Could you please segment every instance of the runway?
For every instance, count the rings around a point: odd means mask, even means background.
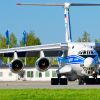
[[[13,82],[0,82],[0,89],[28,89],[26,88],[35,89],[83,89],[96,88],[100,88],[100,85],[78,85],[78,82],[77,81],[73,82],[69,82],[68,85],[51,85],[51,83],[49,82],[41,82],[27,81],[15,81]]]

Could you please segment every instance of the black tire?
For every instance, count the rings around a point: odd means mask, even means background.
[[[58,85],[59,83],[59,79],[57,78],[51,78],[51,85]]]
[[[67,78],[60,78],[60,85],[67,85],[68,83]]]
[[[96,83],[97,81],[97,85],[100,85],[100,78],[97,78]]]
[[[97,79],[93,78],[87,78],[86,81],[86,85],[96,85],[97,83]]]
[[[84,80],[83,79],[79,79],[79,83],[77,84],[81,85],[84,85]]]

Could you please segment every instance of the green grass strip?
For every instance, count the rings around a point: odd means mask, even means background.
[[[0,89],[0,100],[41,100],[39,99],[44,100],[100,100],[100,89]]]

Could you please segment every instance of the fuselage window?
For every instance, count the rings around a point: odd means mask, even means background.
[[[86,54],[86,51],[84,49],[83,54]]]
[[[91,51],[88,51],[88,54],[91,54]]]
[[[91,51],[91,54],[93,54],[93,51]]]
[[[86,51],[87,56],[88,55],[88,51]]]

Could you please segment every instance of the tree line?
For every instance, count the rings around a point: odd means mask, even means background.
[[[83,32],[82,36],[77,39],[77,42],[92,42],[91,37],[90,39],[90,34],[87,32]],[[100,36],[99,38],[94,40],[96,42],[100,42]]]
[[[12,32],[13,33],[9,33],[9,48],[16,47],[32,46],[33,45],[40,45],[41,43],[40,39],[37,37],[36,37],[34,32],[32,31],[28,32],[26,34],[26,43],[23,42],[23,36],[21,40],[17,40],[17,39],[14,33]],[[7,39],[5,35],[4,37],[0,32],[0,49],[4,49],[8,48],[8,45],[6,43]],[[37,58],[38,57],[26,57],[27,64],[29,65],[33,65],[35,62]],[[7,63],[7,59],[9,59],[5,57],[1,57],[1,61],[2,60],[4,64]],[[24,58],[22,58],[21,59],[24,63]],[[11,61],[13,58],[10,58]]]
[[[32,46],[35,45],[41,45],[41,42],[39,38],[34,35],[36,34],[32,31],[28,32],[26,34],[26,41],[23,41],[23,36],[21,40],[18,40],[13,32],[11,33],[9,33],[9,44],[9,48],[16,47]],[[91,42],[90,34],[87,32],[83,32],[82,36],[78,38],[76,42]],[[4,37],[0,32],[0,49],[3,49],[8,48],[8,45],[6,43],[7,40],[5,35]],[[26,57],[26,61],[28,65],[32,65],[35,64],[36,61],[38,57]],[[57,60],[56,62],[55,58],[51,58],[50,62],[53,64],[57,64]],[[7,63],[7,58],[3,57],[0,58],[3,62],[3,63]],[[95,42],[100,42],[100,38],[96,39],[95,38]],[[25,59],[23,58],[20,59],[24,62]],[[13,58],[10,58],[11,61]],[[27,43],[24,43],[25,42]]]

